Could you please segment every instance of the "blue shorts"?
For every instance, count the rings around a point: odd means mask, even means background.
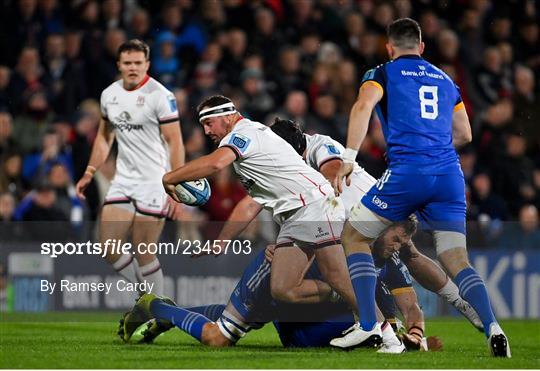
[[[270,282],[271,265],[265,260],[265,254],[263,248],[249,264],[244,271],[242,276],[237,284],[230,297],[230,301],[235,308],[243,317],[246,323],[254,325],[270,322],[276,318],[276,304],[271,295]]]
[[[361,200],[362,204],[378,215],[392,221],[405,221],[409,215],[416,213],[423,228],[430,230],[452,231],[465,234],[466,202],[464,176],[460,173],[437,175],[409,174],[394,174],[390,168],[383,175]]]
[[[330,340],[337,337],[341,337],[343,332],[354,324],[354,319],[352,314],[349,310],[348,313],[344,313],[327,320],[320,322],[279,322],[275,321],[274,325],[278,333],[283,346],[288,347],[323,347],[329,345]]]
[[[270,270],[271,266],[265,259],[264,250],[258,254],[246,268],[230,297],[231,303],[242,316],[247,324],[252,328],[259,328],[265,323],[274,321],[282,342],[286,346],[304,347],[309,346],[326,346],[332,338],[340,336],[341,332],[351,326],[354,322],[351,312],[345,303],[326,303],[305,305],[281,303],[274,300],[271,295],[270,282]],[[309,279],[323,279],[315,262],[308,270],[305,277]]]

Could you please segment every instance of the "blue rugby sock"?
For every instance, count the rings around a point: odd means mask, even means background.
[[[358,311],[360,318],[360,324],[362,328],[367,331],[372,330],[377,321],[376,315],[375,290],[377,279],[377,275],[372,256],[365,253],[355,253],[347,256],[347,263],[352,284],[356,298]]]
[[[489,330],[490,324],[497,321],[493,313],[487,290],[483,280],[473,268],[469,267],[464,269],[457,274],[455,278],[455,281],[458,286],[461,297],[468,301],[478,314],[483,324],[486,336],[489,336]]]
[[[156,318],[166,320],[170,322],[177,327],[190,335],[200,341],[204,324],[211,322],[208,318],[198,313],[194,312],[178,307],[167,304],[159,300],[155,300],[151,303],[150,308],[151,312]]]
[[[186,310],[193,312],[195,312],[201,314],[209,319],[214,322],[217,321],[223,312],[226,306],[222,304],[211,304],[213,305],[200,306],[196,307],[186,308]]]

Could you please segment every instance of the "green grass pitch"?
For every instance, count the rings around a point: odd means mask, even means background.
[[[224,349],[214,349],[202,346],[179,330],[174,329],[163,335],[153,345],[124,344],[115,336],[116,322],[121,315],[114,313],[45,313],[41,314],[0,314],[0,368],[83,368],[87,369],[102,368],[139,368],[143,369],[162,368],[382,368],[540,368],[540,321],[513,320],[502,323],[511,341],[513,359],[495,359],[489,356],[483,335],[475,331],[464,319],[437,319],[427,321],[428,335],[439,335],[446,346],[442,352],[434,353],[411,352],[400,355],[381,355],[367,349],[345,352],[328,348],[306,349],[284,349],[280,344],[277,334],[271,325],[250,333],[235,347]]]

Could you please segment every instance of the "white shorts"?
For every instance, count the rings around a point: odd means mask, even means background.
[[[113,204],[133,211],[138,214],[162,218],[166,216],[168,210],[167,195],[163,188],[162,183],[157,183],[137,184],[133,183],[129,184],[114,182],[113,180],[105,198],[104,205],[109,205]]]
[[[356,230],[364,236],[370,238],[375,239],[388,227],[393,223],[379,216],[365,206],[360,202],[351,209],[348,221],[353,227]]]
[[[342,243],[340,239],[345,219],[345,210],[341,199],[333,196],[325,199],[318,200],[305,206],[287,213],[280,214],[277,220],[281,226],[276,242],[276,248],[295,245],[301,247],[320,248],[334,245]]]
[[[355,170],[351,177],[351,185],[347,186],[344,178],[343,183],[343,191],[340,196],[342,199],[345,207],[346,215],[346,219],[350,218],[351,211],[355,205],[359,204],[362,198],[371,188],[371,187],[378,181],[363,169],[362,169]]]

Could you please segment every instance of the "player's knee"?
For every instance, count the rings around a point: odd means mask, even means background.
[[[215,347],[225,347],[234,345],[234,343],[229,339],[222,334],[217,324],[213,323],[208,323],[204,325],[201,337],[201,343],[208,346]]]
[[[369,248],[368,244],[372,242],[372,238],[365,236],[359,232],[348,222],[347,222],[344,227],[341,237],[342,243],[346,251],[350,251],[350,250],[359,246],[365,246],[369,252]]]
[[[271,292],[272,298],[278,301],[287,302],[294,302],[295,298],[295,295],[293,291],[289,289],[283,288],[279,287],[281,288],[274,288]]]
[[[271,283],[271,292],[272,298],[278,301],[293,303],[298,300],[298,296],[294,288],[290,286],[282,284],[276,283]]]
[[[463,247],[458,247],[446,250],[438,255],[438,259],[449,275],[453,278],[460,272],[464,269],[471,267],[468,258],[466,249]]]

